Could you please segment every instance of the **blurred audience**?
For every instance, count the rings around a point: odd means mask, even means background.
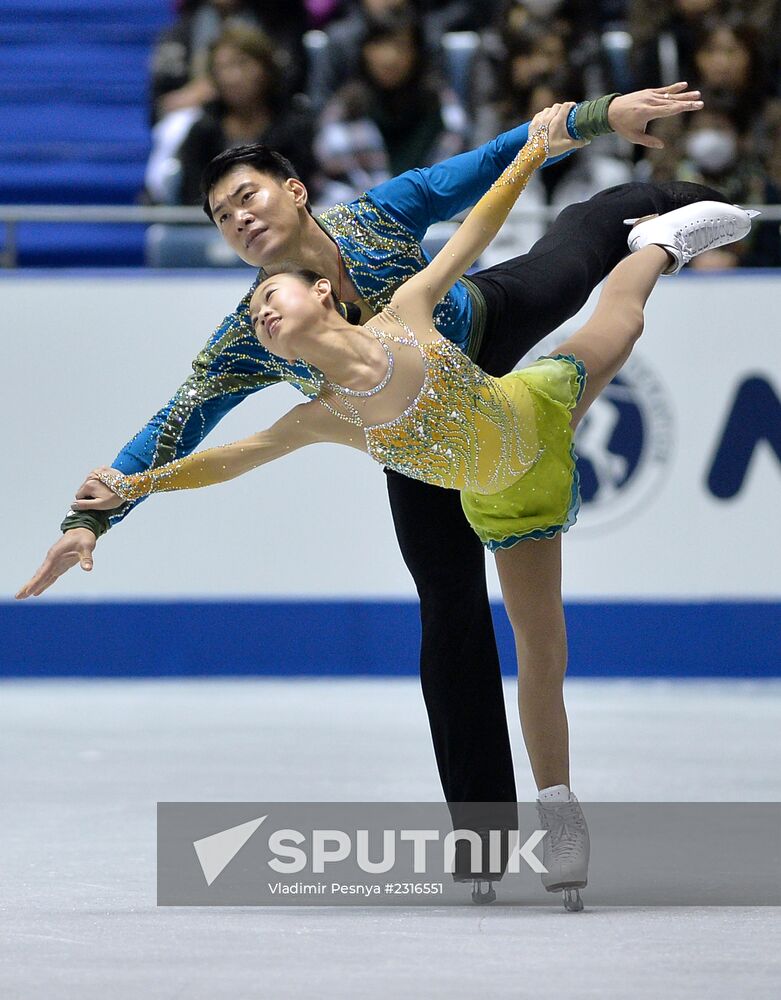
[[[656,86],[662,80],[686,80],[700,84],[698,73],[702,71],[697,59],[697,50],[701,48],[701,35],[716,25],[738,29],[738,37],[743,29],[749,29],[747,37],[728,40],[724,37],[710,41],[717,53],[733,46],[748,49],[753,63],[764,62],[777,69],[779,12],[778,0],[674,0],[664,3],[653,0],[630,0],[628,25],[633,42],[634,83],[637,88]]]
[[[315,196],[329,203],[350,198],[406,168],[426,165],[480,143],[530,117],[546,104],[685,80],[703,92],[705,112],[655,122],[651,130],[666,142],[663,150],[631,146],[616,137],[605,138],[535,176],[495,246],[497,256],[521,251],[545,230],[543,221],[519,221],[529,208],[560,207],[630,178],[690,179],[711,185],[739,204],[780,203],[781,182],[781,0],[485,0],[479,4],[465,0],[183,0],[178,24],[160,38],[155,53],[152,86],[156,117],[147,181],[152,199],[197,202],[199,172],[210,157],[234,143],[259,140],[278,148],[296,164]],[[781,266],[780,224],[757,223],[752,239],[720,253],[697,258],[697,267]],[[308,27],[322,29],[308,36],[305,50],[303,36]]]
[[[264,34],[252,27],[235,24],[226,28],[211,48],[207,62],[207,73],[215,98],[196,111],[184,109],[167,116],[153,130],[154,146],[147,173],[147,188],[152,199],[187,204],[200,204],[200,177],[203,169],[212,158],[231,146],[259,141],[279,151],[295,164],[302,178],[315,195],[315,162],[313,154],[314,120],[308,109],[287,99],[273,44]]]
[[[340,88],[323,112],[315,149],[325,179],[323,197],[326,202],[350,198],[382,180],[416,166],[427,166],[468,148],[469,122],[465,111],[455,96],[427,66],[426,50],[420,23],[405,14],[393,20],[376,23],[367,30],[359,47],[359,67],[355,77]]]
[[[263,30],[274,44],[276,61],[286,89],[292,94],[304,86],[306,67],[302,37],[306,19],[304,0],[184,0],[178,22],[161,35],[152,53],[151,81],[152,114],[153,122],[173,111],[202,105],[216,98],[214,84],[207,70],[210,47],[228,26],[239,24]]]
[[[567,70],[582,80],[587,96],[596,96],[604,90],[604,77],[599,48],[599,30],[606,12],[603,4],[586,0],[528,0],[521,2],[509,1],[501,9],[492,26],[482,33],[482,57],[476,79],[477,107],[487,100],[501,100],[508,59],[513,59],[515,77],[525,76],[529,82],[542,75]]]
[[[442,70],[441,42],[444,34],[453,31],[476,30],[488,24],[504,0],[484,0],[479,4],[462,0],[354,0],[344,17],[331,23],[325,30],[324,44],[310,70],[308,90],[314,106],[320,110],[338,90],[360,72],[361,47],[366,35],[378,27],[386,26],[400,16],[419,17],[427,57],[433,69]]]

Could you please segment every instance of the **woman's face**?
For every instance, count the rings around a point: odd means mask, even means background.
[[[278,357],[290,361],[305,357],[326,308],[325,301],[330,294],[330,284],[324,279],[310,287],[296,275],[281,273],[264,280],[254,292],[250,302],[250,319],[261,345]]]
[[[268,83],[268,74],[265,66],[233,45],[223,45],[218,47],[214,53],[212,63],[212,71],[216,88],[221,99],[230,108],[243,108],[255,104],[264,97]]]
[[[696,64],[701,76],[700,83],[706,86],[739,89],[745,87],[749,80],[751,65],[751,53],[729,28],[721,28],[712,33],[696,54]]]
[[[407,32],[395,36],[391,36],[364,43],[363,54],[367,72],[370,78],[381,90],[393,90],[405,83],[411,77],[415,64],[417,54],[412,39]]]

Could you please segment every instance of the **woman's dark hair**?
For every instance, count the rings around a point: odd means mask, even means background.
[[[286,274],[296,277],[310,288],[325,276],[313,270],[299,267],[293,264],[278,264],[263,269],[264,276],[263,280],[277,275]],[[342,302],[332,287],[331,297],[335,307],[341,316],[353,325],[358,325],[360,321],[361,311],[357,304],[349,302]]]
[[[201,190],[203,197],[203,210],[209,219],[214,222],[209,201],[209,195],[214,185],[238,165],[246,165],[283,183],[289,178],[300,179],[299,175],[292,163],[281,154],[262,144],[255,143],[238,146],[226,150],[215,157],[207,164],[201,176]],[[307,202],[307,210],[311,213],[311,208]]]

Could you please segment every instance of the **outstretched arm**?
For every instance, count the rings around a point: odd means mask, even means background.
[[[399,306],[416,302],[427,310],[433,310],[435,305],[476,260],[498,233],[508,214],[533,173],[551,153],[585,144],[569,138],[566,129],[566,118],[572,104],[554,106],[539,113],[533,120],[529,139],[517,156],[472,210],[456,232],[427,267],[405,282],[395,293],[394,299]]]
[[[309,395],[305,375],[296,383],[294,370],[286,369],[261,347],[249,321],[248,310],[252,287],[234,311],[219,326],[192,364],[192,373],[171,399],[119,453],[111,464],[120,472],[128,474],[161,465],[194,450],[203,438],[228,411],[247,396],[268,385],[287,379],[299,385]],[[136,506],[137,500],[107,508],[79,509],[74,505],[68,511],[61,525],[62,536],[51,546],[38,569],[16,594],[17,599],[39,596],[77,563],[86,571],[93,569],[93,554],[98,538]],[[75,494],[78,500],[107,498],[107,489],[97,480],[88,476]]]
[[[104,467],[94,470],[92,476],[112,492],[97,489],[95,498],[74,500],[73,507],[78,510],[110,510],[125,502],[139,500],[154,492],[194,489],[227,481],[312,443],[333,440],[338,436],[329,430],[334,419],[318,401],[298,404],[273,425],[265,430],[233,443],[205,450],[152,469],[126,475],[113,468]]]

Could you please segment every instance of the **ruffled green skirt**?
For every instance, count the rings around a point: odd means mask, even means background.
[[[535,464],[510,486],[499,492],[490,495],[461,490],[461,504],[469,523],[489,550],[508,548],[524,540],[552,538],[575,523],[580,504],[579,481],[575,460],[570,414],[583,394],[587,378],[584,364],[570,354],[541,358],[532,365],[504,376],[502,382],[521,379],[530,392],[534,407],[541,453]]]

